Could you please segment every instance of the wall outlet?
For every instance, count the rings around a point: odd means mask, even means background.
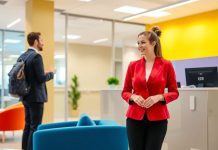
[[[196,110],[196,97],[194,96],[190,96],[189,101],[189,109],[193,111]]]

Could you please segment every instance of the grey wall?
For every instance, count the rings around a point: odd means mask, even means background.
[[[190,59],[182,60],[172,61],[176,74],[177,81],[181,82],[181,85],[186,85],[185,72],[185,68],[189,68],[202,67],[207,67],[218,66],[218,57],[210,57],[206,58]]]

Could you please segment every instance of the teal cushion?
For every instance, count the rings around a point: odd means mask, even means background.
[[[77,126],[96,126],[95,122],[86,114],[82,114],[80,117],[80,118],[77,123]]]

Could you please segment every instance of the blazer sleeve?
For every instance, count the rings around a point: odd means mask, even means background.
[[[169,62],[167,72],[167,84],[168,92],[163,95],[165,99],[166,104],[178,98],[179,94],[177,87],[175,72],[171,62]]]
[[[132,69],[132,65],[131,64],[133,63],[130,63],[128,67],[124,83],[124,85],[121,95],[124,100],[128,103],[131,104],[130,97],[131,97],[133,88],[132,83],[132,77],[133,73]]]
[[[43,83],[52,79],[53,79],[54,75],[52,72],[45,74],[44,69],[44,67],[42,57],[40,54],[38,54],[34,57],[33,62],[33,67],[34,73],[38,82],[41,83]]]

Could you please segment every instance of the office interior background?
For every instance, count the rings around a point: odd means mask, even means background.
[[[44,122],[56,122],[76,119],[71,114],[71,107],[66,95],[71,83],[71,79],[74,74],[78,76],[79,86],[81,93],[78,110],[79,113],[87,113],[93,118],[102,118],[102,91],[121,90],[127,67],[130,61],[140,58],[136,43],[138,34],[145,30],[149,30],[152,26],[156,25],[160,27],[162,31],[161,41],[164,58],[171,60],[176,72],[177,80],[183,87],[187,86],[185,72],[185,68],[210,67],[218,67],[218,46],[216,43],[218,32],[218,0],[151,0],[54,0],[54,51],[54,65],[57,71],[53,83],[48,83],[54,85],[54,91],[48,91],[54,98],[48,100],[53,102],[47,105],[52,115]],[[26,2],[29,0],[0,0],[0,90],[1,88],[0,104],[1,110],[18,102],[18,99],[10,96],[8,92],[8,73],[21,53],[25,51],[27,47],[25,34],[26,28]],[[116,89],[112,89],[107,84],[107,79],[113,75],[119,79],[120,83]],[[182,4],[171,8],[174,4],[181,4]],[[119,97],[120,101],[117,103],[122,103],[121,97]],[[43,51],[50,51],[48,48]],[[45,55],[44,60],[47,60]]]

